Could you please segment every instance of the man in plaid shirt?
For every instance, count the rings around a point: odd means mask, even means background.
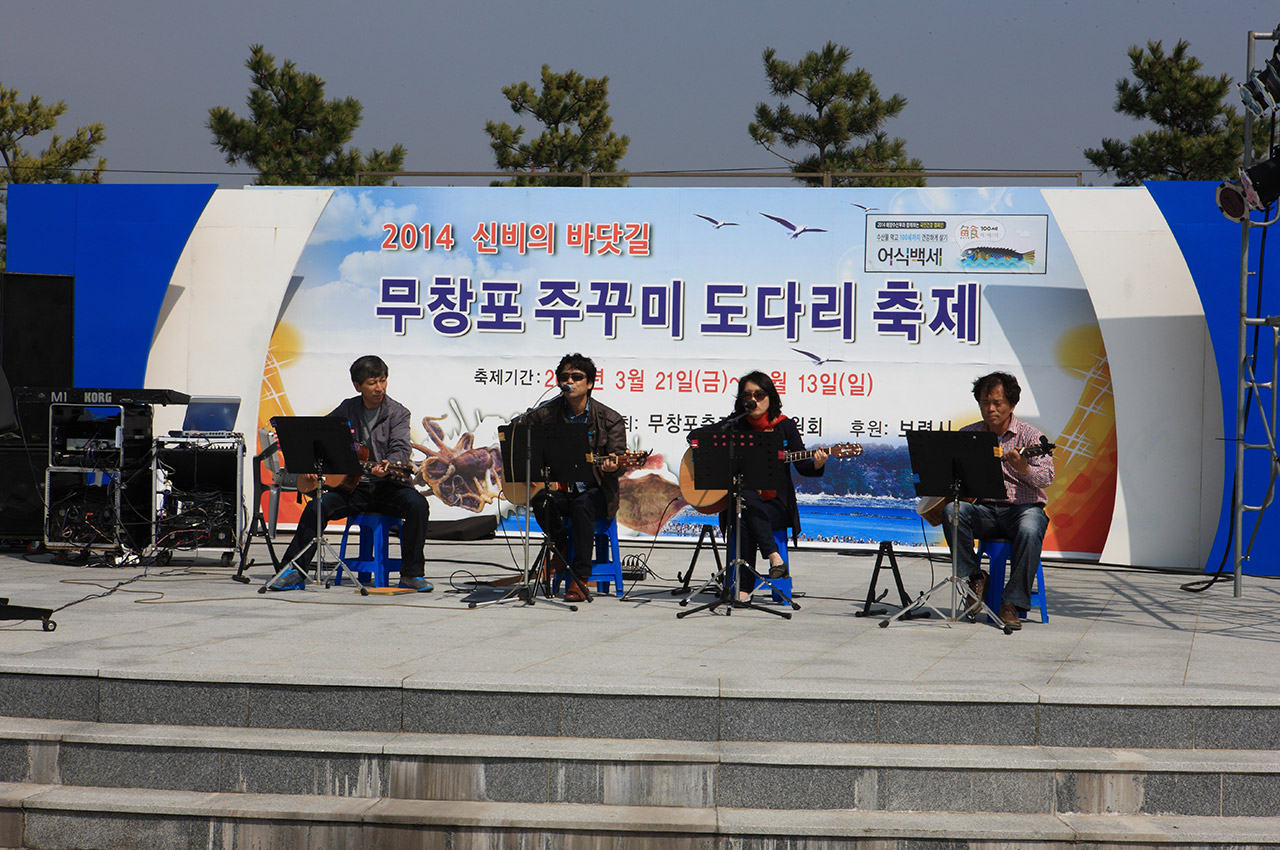
[[[957,509],[953,503],[945,506],[943,527],[950,546],[958,548],[958,575],[969,580],[970,586],[980,599],[985,596],[989,575],[980,569],[974,546],[975,538],[1007,538],[1013,542],[1009,574],[998,615],[1003,625],[1011,629],[1021,629],[1020,614],[1030,608],[1030,596],[1048,523],[1045,489],[1054,480],[1054,463],[1049,453],[1025,459],[1020,450],[1041,444],[1042,432],[1032,425],[1016,418],[1014,412],[1020,398],[1020,386],[1015,376],[1002,372],[994,372],[974,380],[973,393],[982,413],[982,421],[965,427],[961,431],[990,431],[998,435],[1001,444],[1005,499],[997,501],[961,502],[958,507],[957,540],[952,540],[952,515]]]

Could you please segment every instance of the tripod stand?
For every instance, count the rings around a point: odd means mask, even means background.
[[[714,587],[717,594],[721,591],[723,583],[727,580],[724,574],[724,568],[715,539],[715,526],[708,524],[701,525],[700,535],[686,572],[682,575],[677,575],[680,586],[669,591],[671,595],[696,595]],[[708,545],[715,560],[715,570],[702,585],[695,590],[691,589],[690,584],[698,558],[704,546]],[[681,601],[681,605],[687,605],[687,598]]]
[[[278,572],[257,590],[264,594],[270,585],[291,568],[314,546],[315,552],[312,581],[330,587],[338,565],[342,564],[340,556],[324,538],[325,524],[323,497],[329,487],[325,476],[345,478],[350,475],[360,475],[362,471],[355,449],[350,425],[337,417],[295,417],[274,417],[271,421],[276,431],[280,448],[289,461],[293,470],[317,475],[317,488],[311,500],[315,511],[316,535],[305,548],[281,566]],[[357,573],[347,570],[362,595],[368,596],[368,590],[360,581]],[[325,551],[333,558],[334,568],[327,571],[325,563]],[[300,571],[303,575],[306,582],[306,571]]]
[[[787,619],[791,619],[791,612],[761,606],[738,599],[743,571],[748,565],[742,547],[742,516],[745,489],[781,489],[785,469],[779,462],[781,451],[781,436],[770,431],[716,433],[710,429],[692,441],[694,482],[697,488],[707,490],[727,487],[728,504],[733,505],[729,515],[730,533],[734,541],[734,557],[727,564],[730,574],[720,580],[720,594],[714,601],[676,614],[679,619],[694,613],[726,606],[726,615],[736,608],[759,610]],[[769,579],[763,577],[762,583],[769,584]],[[687,597],[680,605],[687,604]]]
[[[998,617],[959,575],[958,523],[960,502],[965,499],[1003,499],[1005,495],[1000,456],[999,437],[990,431],[964,432],[934,432],[912,431],[907,436],[913,471],[917,480],[915,487],[918,496],[947,496],[952,501],[951,573],[924,592],[914,602],[878,624],[884,629],[894,621],[919,616],[920,608],[927,607],[945,621],[956,622],[964,615],[974,616],[980,611],[999,623]],[[928,601],[935,592],[948,585],[951,589],[951,617],[947,617]],[[1005,634],[1011,634],[1011,628],[1002,627]]]

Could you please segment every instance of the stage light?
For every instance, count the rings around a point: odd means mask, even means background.
[[[1248,215],[1248,207],[1239,185],[1234,182],[1224,182],[1217,187],[1215,197],[1218,208],[1227,219],[1239,223],[1244,222]]]
[[[1246,220],[1250,210],[1262,210],[1280,198],[1280,159],[1272,158],[1239,172],[1239,182],[1224,182],[1217,188],[1215,198],[1222,215],[1233,221],[1242,222]]]
[[[1243,83],[1239,84],[1240,96],[1244,106],[1249,112],[1259,117],[1265,112],[1276,104],[1271,100],[1266,88],[1255,78]]]
[[[1261,70],[1253,73],[1248,81],[1238,84],[1241,100],[1247,110],[1259,117],[1266,111],[1275,107],[1280,103],[1280,51],[1266,62]]]

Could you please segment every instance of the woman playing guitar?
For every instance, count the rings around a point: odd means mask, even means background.
[[[743,495],[744,506],[741,519],[742,558],[748,564],[740,577],[739,588],[754,588],[756,578],[754,567],[757,551],[769,560],[769,577],[780,578],[787,574],[787,567],[778,551],[774,535],[776,529],[791,528],[793,540],[798,536],[801,527],[794,486],[788,474],[784,487],[776,491],[747,490]],[[776,431],[782,434],[785,452],[804,451],[804,443],[795,422],[781,413],[782,401],[772,379],[762,371],[753,371],[741,377],[733,414],[747,414],[735,423],[736,430]],[[793,462],[797,471],[806,477],[821,477],[828,457],[826,450],[816,449],[810,458]],[[739,601],[746,601],[751,597],[749,592],[740,590]],[[721,528],[728,524],[727,508],[721,515]]]

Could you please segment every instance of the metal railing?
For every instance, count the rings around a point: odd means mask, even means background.
[[[583,187],[592,187],[592,180],[626,179],[769,180],[821,180],[823,187],[831,188],[834,180],[855,179],[895,179],[899,178],[1056,180],[1073,180],[1076,186],[1083,186],[1083,171],[973,171],[872,171],[803,173],[755,171],[654,171],[632,172],[564,172],[534,171],[526,172],[494,171],[356,171],[356,186],[362,185],[362,179],[368,177],[387,178],[414,177],[452,179],[483,178],[509,180],[517,177],[538,178],[577,178]]]

